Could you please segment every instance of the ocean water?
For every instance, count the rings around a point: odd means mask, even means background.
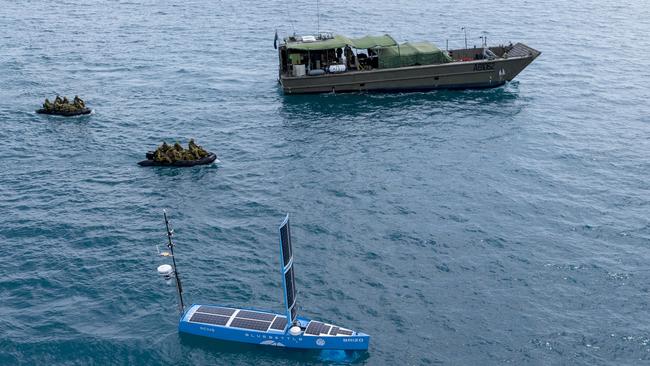
[[[380,1],[348,2],[320,1],[320,28],[356,36],[389,32],[400,40],[428,40],[457,47],[463,43],[462,27],[468,27],[470,45],[485,33],[490,43],[522,41],[544,53],[509,85],[495,89],[420,93],[283,96],[277,85],[277,57],[272,45],[275,28],[282,34],[316,32],[316,2],[192,1],[0,1],[0,365],[250,365],[354,364],[373,365],[636,365],[650,363],[650,71],[650,7],[646,1],[471,1]],[[220,343],[178,335],[175,291],[156,276],[156,245],[165,243],[162,209],[168,209],[176,231],[177,257],[187,301],[282,310],[276,227],[288,211],[292,216],[299,313],[371,334],[370,352],[342,360],[336,355]],[[142,168],[135,163],[163,140],[185,142],[191,137],[220,156],[221,165],[188,169]],[[82,96],[95,113],[79,118],[46,117],[33,113],[44,98],[56,95]]]

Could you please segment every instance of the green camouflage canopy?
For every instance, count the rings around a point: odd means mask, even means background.
[[[348,45],[352,44],[352,40],[344,36],[340,35],[337,35],[332,38],[325,40],[320,40],[312,42],[287,42],[286,44],[288,49],[307,51],[324,50],[340,48],[344,48],[347,44]]]
[[[385,47],[394,46],[398,44],[390,35],[386,34],[382,36],[365,36],[360,38],[352,39],[353,43],[353,47],[360,49],[366,49],[380,47]]]
[[[396,41],[388,34],[381,36],[365,36],[360,38],[352,39],[341,35],[337,35],[330,39],[311,42],[287,42],[287,49],[307,51],[324,50],[340,48],[347,46],[359,49],[364,49],[380,47],[385,47],[397,45]]]
[[[452,60],[447,54],[432,44],[427,42],[420,42],[408,43],[408,42],[400,45],[381,48],[378,49],[379,64],[379,68],[392,68],[408,66],[422,65],[426,65],[451,62]]]

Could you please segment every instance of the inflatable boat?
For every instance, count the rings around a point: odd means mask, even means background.
[[[179,160],[174,162],[170,164],[169,163],[157,162],[153,160],[153,152],[149,152],[146,154],[147,160],[139,161],[137,165],[144,166],[159,166],[182,167],[189,167],[199,165],[207,165],[213,163],[217,158],[216,154],[212,153],[205,157],[200,159],[194,160]]]
[[[73,116],[91,114],[92,110],[88,108],[84,108],[73,111],[51,110],[47,110],[42,108],[37,110],[36,109],[36,113],[41,114],[53,115],[66,116]]]

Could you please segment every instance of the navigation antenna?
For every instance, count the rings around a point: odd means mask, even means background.
[[[317,35],[320,35],[320,17],[319,4],[319,0],[316,1],[317,5]]]
[[[179,302],[180,312],[183,313],[184,311],[184,307],[183,292],[180,278],[177,269],[174,253],[174,249],[175,244],[173,243],[172,238],[174,232],[170,224],[168,219],[166,210],[163,210],[167,234],[168,241],[166,245],[170,252],[165,251],[161,252],[159,250],[159,255],[172,258],[172,265],[166,264],[160,265],[157,269],[158,273],[167,281],[171,280],[171,278],[175,278],[176,282],[176,286],[179,298]]]
[[[464,33],[465,49],[468,49],[467,38],[467,31],[466,27],[463,27],[460,29],[464,31]]]
[[[296,36],[295,26],[294,25],[294,21],[289,11],[289,8],[286,9],[286,14],[289,19],[293,32],[293,36]]]

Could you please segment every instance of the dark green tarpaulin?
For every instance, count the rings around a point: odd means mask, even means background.
[[[404,43],[398,46],[385,47],[378,49],[379,65],[379,69],[421,65],[426,65],[450,62],[453,60],[445,53],[432,44],[427,42],[415,42],[413,43]]]
[[[353,43],[353,47],[360,49],[366,49],[380,47],[385,47],[394,46],[398,44],[390,35],[386,34],[382,36],[367,36],[359,38],[352,39]]]
[[[300,50],[305,51],[326,50],[330,49],[343,48],[347,45],[352,44],[352,40],[344,36],[336,35],[334,38],[312,42],[287,42],[287,49]]]
[[[331,39],[315,41],[316,42],[287,42],[287,48],[290,49],[307,51],[324,50],[340,48],[343,48],[348,45],[354,48],[361,49],[365,49],[379,47],[384,47],[393,46],[397,44],[395,40],[388,34],[381,36],[369,36],[353,39],[341,35],[337,35]]]

